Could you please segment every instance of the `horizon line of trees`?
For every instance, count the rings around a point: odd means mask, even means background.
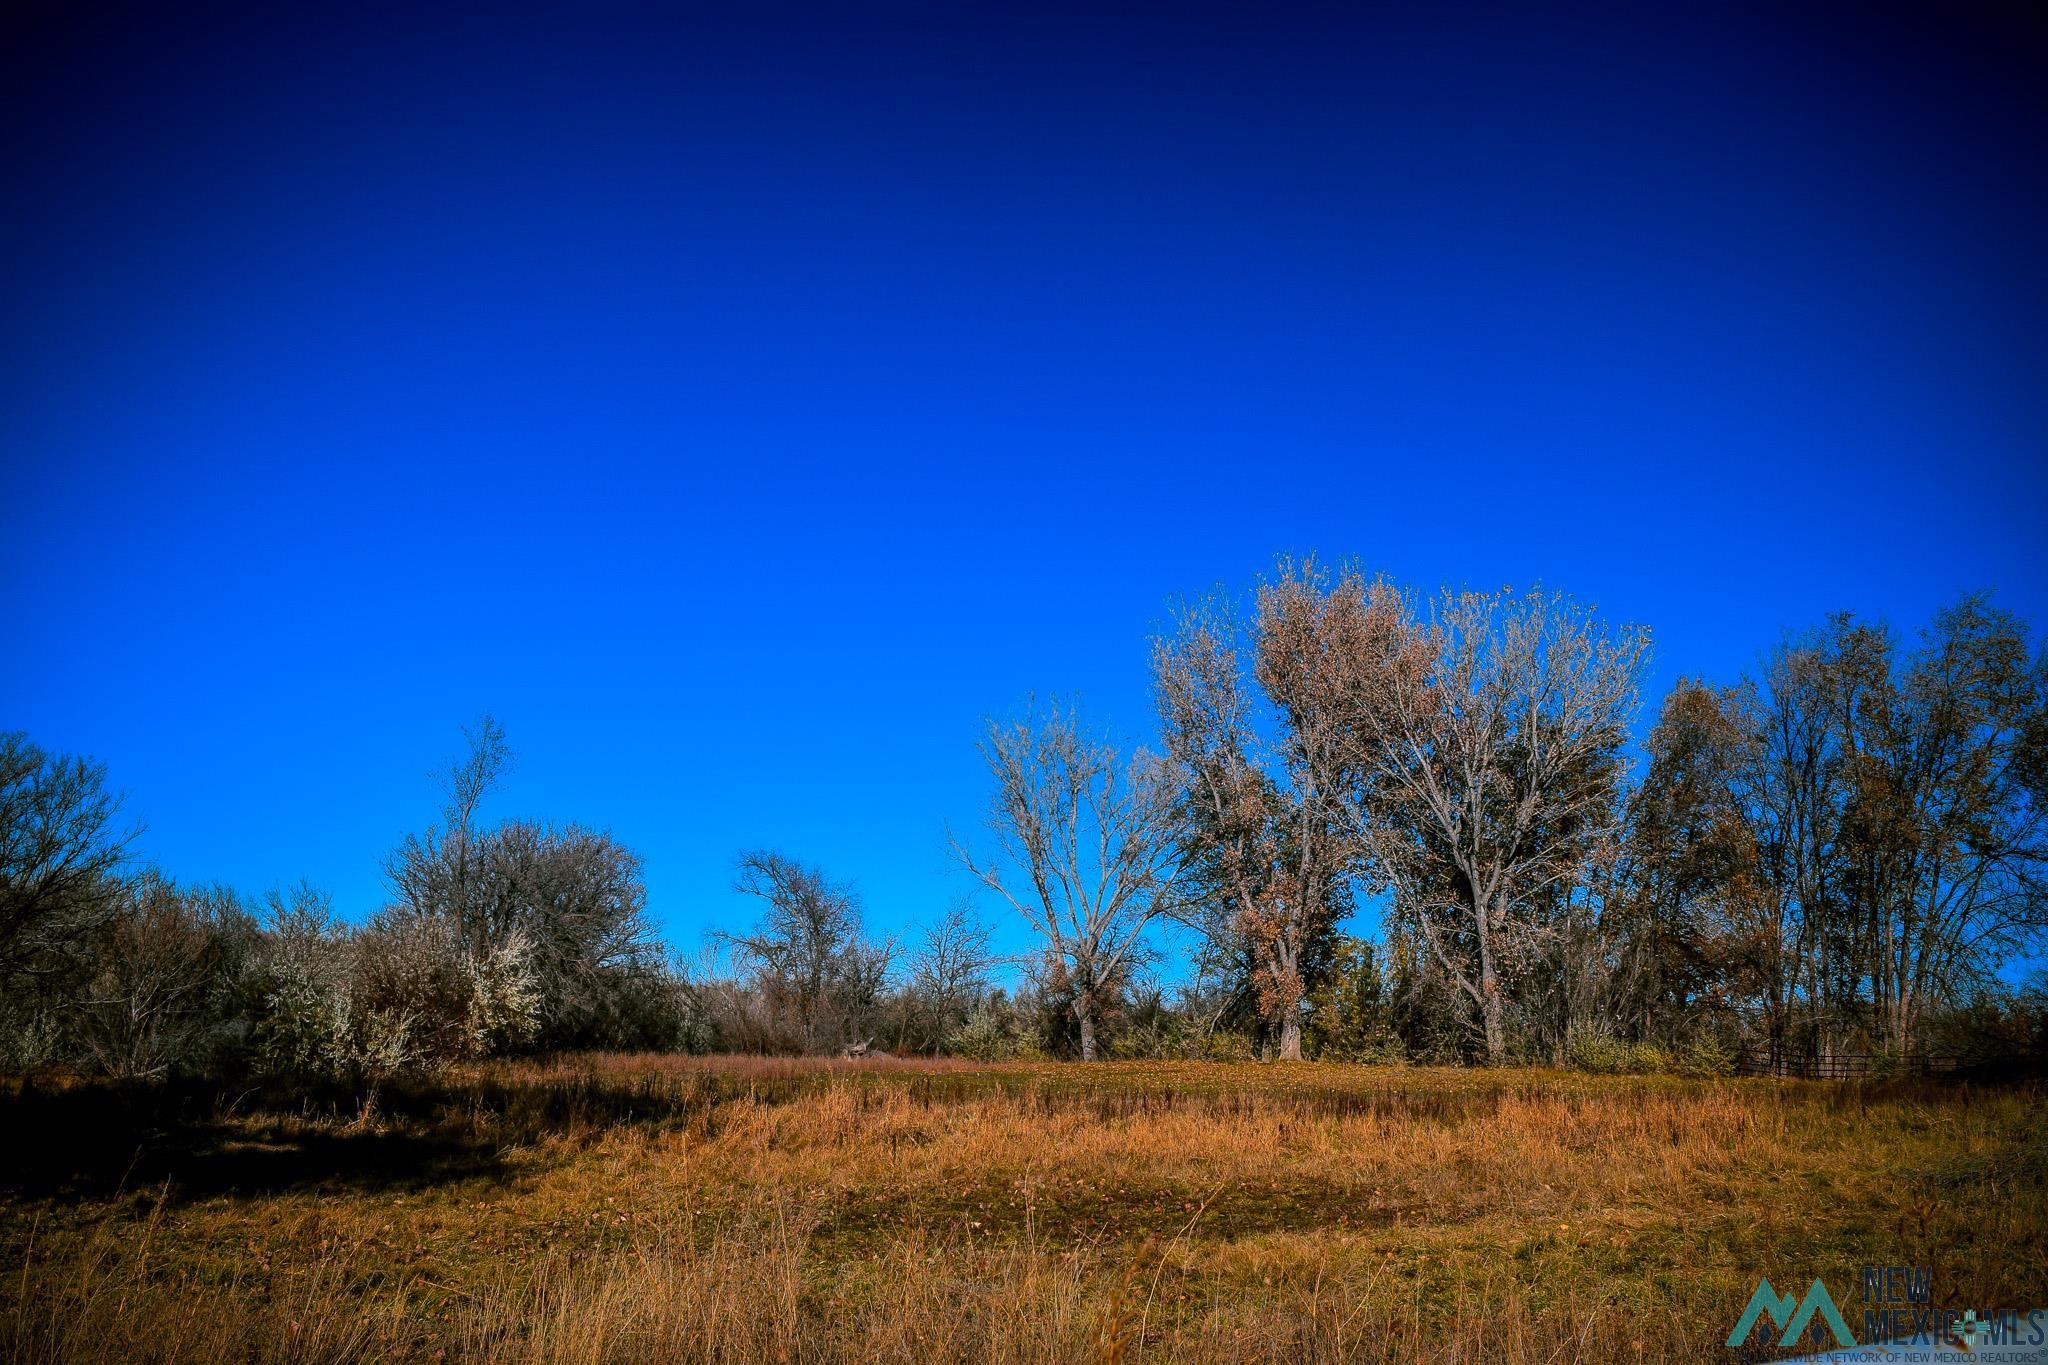
[[[1631,770],[1650,637],[1554,592],[1418,592],[1312,562],[1286,562],[1244,598],[1221,592],[1181,607],[1150,648],[1160,747],[1125,752],[1057,701],[990,723],[980,743],[991,791],[983,836],[952,842],[962,872],[1036,935],[1019,984],[999,988],[989,929],[963,895],[908,944],[868,934],[858,889],[775,849],[740,853],[733,887],[760,906],[756,923],[715,931],[694,959],[676,958],[651,929],[639,856],[606,832],[480,813],[512,762],[504,729],[486,715],[444,774],[441,816],[386,857],[387,903],[361,925],[343,922],[311,886],[248,898],[135,868],[103,766],[0,733],[0,1066],[150,1078],[180,1071],[338,1078],[362,1084],[408,1069],[503,1055],[591,1048],[830,1053],[850,1048],[971,1056],[1240,1056],[1726,1069],[1738,1055],[1772,1067],[1870,1053],[1903,1061],[1954,1048],[2038,1059],[2048,1033],[2048,992],[2001,983],[1999,969],[2048,942],[2048,665],[2021,621],[1975,593],[1940,611],[1914,644],[1844,614],[1782,642],[1757,671],[1728,683],[1682,678],[1663,699]],[[1152,977],[1170,925],[1192,972],[1171,996]],[[1366,900],[1383,907],[1377,941],[1342,932]]]

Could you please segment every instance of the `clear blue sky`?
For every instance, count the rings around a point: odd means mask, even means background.
[[[769,844],[858,882],[884,931],[935,912],[959,890],[944,833],[978,819],[980,718],[1057,689],[1133,738],[1149,732],[1144,642],[1171,599],[1311,549],[1428,585],[1548,582],[1656,629],[1655,693],[1682,672],[1732,677],[1788,628],[1843,607],[1910,626],[1970,587],[2047,624],[2048,46],[2031,5],[1696,7],[1236,11],[855,4],[441,11],[439,19],[341,6],[325,18],[156,5],[152,18],[71,5],[5,20],[0,285],[0,724],[105,759],[165,869],[253,889],[308,876],[358,916],[379,904],[381,855],[437,808],[427,776],[484,708],[507,723],[520,763],[496,810],[607,825],[644,853],[655,914],[680,945],[739,909],[727,888],[735,850]]]

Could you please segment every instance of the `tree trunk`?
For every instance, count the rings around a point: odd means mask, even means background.
[[[1489,1065],[1499,1066],[1507,1061],[1504,1025],[1504,999],[1496,970],[1487,912],[1476,895],[1473,900],[1474,920],[1480,960],[1480,1003]]]
[[[1074,1008],[1079,1027],[1080,1036],[1081,1058],[1084,1062],[1093,1062],[1097,1058],[1093,1008],[1091,1000],[1084,994],[1077,997]]]
[[[1300,1002],[1301,991],[1296,956],[1290,938],[1284,932],[1273,935],[1267,950],[1267,968],[1274,988],[1280,997],[1276,1021],[1279,1026],[1279,1061],[1302,1061],[1301,1043]]]
[[[1498,982],[1489,970],[1482,975],[1482,1008],[1489,1065],[1501,1066],[1507,1061],[1504,1025],[1504,1003]]]
[[[1282,1013],[1279,1059],[1283,1061],[1302,1061],[1302,1030],[1298,1008],[1289,1008]]]

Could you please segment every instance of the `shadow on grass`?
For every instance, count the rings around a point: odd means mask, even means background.
[[[417,1190],[462,1181],[507,1178],[497,1144],[457,1130],[348,1125],[267,1115],[250,1121],[223,1117],[219,1097],[208,1092],[160,1088],[76,1087],[49,1091],[24,1087],[0,1092],[0,1190],[37,1198],[80,1199],[112,1196],[126,1190],[163,1190],[171,1203],[225,1196],[250,1199],[304,1188],[353,1193]]]

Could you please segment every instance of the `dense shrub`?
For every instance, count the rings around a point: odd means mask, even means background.
[[[1595,1074],[1654,1073],[1671,1070],[1672,1054],[1660,1045],[1651,1042],[1622,1040],[1603,1027],[1583,1027],[1574,1029],[1567,1039],[1565,1057],[1567,1064],[1575,1069]]]
[[[1733,1072],[1736,1054],[1714,1034],[1702,1033],[1690,1039],[1671,1053],[1670,1067],[1676,1074],[1696,1078],[1710,1078],[1726,1076]]]
[[[89,972],[64,1020],[68,1056],[82,1069],[117,1078],[155,1078],[177,1070],[211,1070],[234,1064],[245,1048],[251,1025],[248,994],[250,971],[260,941],[256,922],[227,888],[182,889],[158,874],[147,873],[121,889],[116,912],[93,941]]]
[[[970,1014],[966,1021],[945,1040],[946,1051],[953,1055],[979,1061],[1004,1060],[1016,1056],[1020,1046],[1020,1040],[1006,1015],[984,1006]]]

